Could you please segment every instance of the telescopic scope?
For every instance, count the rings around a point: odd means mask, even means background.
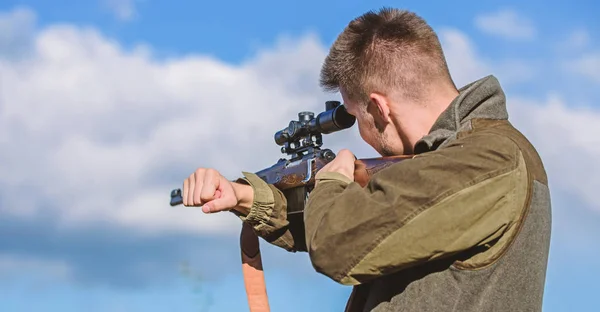
[[[283,145],[288,142],[297,140],[299,137],[311,134],[327,134],[331,133],[352,127],[354,125],[356,118],[347,112],[346,108],[338,101],[326,101],[326,110],[318,115],[315,119],[313,112],[302,112],[298,113],[298,121],[291,121],[287,128],[279,131],[274,136],[276,144]]]

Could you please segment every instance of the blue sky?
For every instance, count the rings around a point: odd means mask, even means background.
[[[0,234],[0,311],[245,311],[246,305],[237,242],[239,223],[229,214],[207,216],[195,210],[167,207],[168,193],[198,166],[215,167],[234,179],[242,171],[256,171],[275,162],[281,156],[271,137],[301,110],[321,110],[325,101],[338,96],[321,92],[317,86],[318,70],[330,44],[351,18],[380,7],[401,5],[425,17],[440,35],[454,77],[459,85],[489,74],[497,75],[506,90],[511,121],[533,141],[545,161],[553,194],[553,232],[544,311],[593,311],[600,270],[596,262],[600,254],[600,200],[595,196],[600,185],[600,168],[595,164],[600,154],[600,91],[599,6],[591,1],[560,2],[402,1],[308,1],[284,4],[274,1],[251,2],[157,1],[0,1]],[[263,243],[265,272],[273,311],[341,311],[351,290],[314,272],[305,254],[290,254]],[[325,143],[335,150],[346,146],[362,157],[375,156],[354,130],[325,137]]]

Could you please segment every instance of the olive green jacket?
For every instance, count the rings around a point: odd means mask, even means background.
[[[346,311],[540,311],[541,307],[550,237],[550,201],[545,170],[537,153],[524,136],[510,124],[505,104],[505,96],[495,76],[488,76],[462,88],[459,95],[439,118],[429,133],[415,145],[415,158],[397,163],[375,174],[365,188],[339,174],[316,174],[320,183],[311,193],[304,212],[306,246],[314,269],[341,284],[355,286]],[[249,215],[239,217],[254,227],[257,234],[269,242],[290,251],[299,251],[290,232],[286,214],[286,197],[278,190],[253,174],[245,172],[244,180],[254,188],[255,196]]]

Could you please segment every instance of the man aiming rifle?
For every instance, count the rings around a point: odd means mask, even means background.
[[[343,150],[317,173],[314,185],[304,209],[304,235],[302,245],[291,232],[287,212],[292,204],[280,189],[249,172],[236,182],[230,182],[214,169],[199,168],[184,181],[183,205],[200,206],[205,213],[233,211],[260,237],[289,251],[307,251],[315,270],[342,284],[354,286],[346,311],[541,311],[550,239],[551,209],[547,178],[543,164],[534,147],[508,120],[504,93],[495,76],[488,76],[457,89],[450,75],[438,37],[425,21],[411,12],[384,8],[378,12],[369,12],[351,21],[333,44],[321,70],[321,84],[327,91],[340,91],[347,112],[356,117],[361,137],[382,156],[415,155],[409,159],[393,164],[372,175],[365,187],[355,181],[355,157],[349,150]]]

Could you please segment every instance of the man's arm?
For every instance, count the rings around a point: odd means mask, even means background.
[[[244,172],[245,177],[239,179],[235,183],[228,180],[213,168],[198,168],[183,182],[182,204],[187,207],[202,207],[203,213],[215,213],[223,211],[231,211],[247,224],[251,225],[254,232],[269,242],[290,251],[305,251],[305,244],[296,244],[289,228],[289,223],[287,219],[287,200],[283,193],[273,185],[269,185],[255,174]]]
[[[474,134],[467,138],[456,141],[447,147],[433,152],[426,153],[393,165],[375,174],[364,189],[350,180],[335,178],[334,171],[316,175],[319,183],[311,193],[305,212],[306,240],[311,261],[317,271],[342,284],[354,285],[428,261],[450,256],[473,247],[485,245],[513,230],[526,200],[527,184],[527,175],[523,159],[516,145],[505,137],[487,134]]]
[[[287,219],[287,200],[283,193],[272,185],[268,184],[254,173],[243,172],[244,178],[238,179],[238,183],[248,184],[252,187],[253,193],[253,200],[250,209],[246,210],[232,210],[242,221],[251,225],[257,234],[268,242],[289,251],[296,252],[298,248],[289,229],[289,222]]]

